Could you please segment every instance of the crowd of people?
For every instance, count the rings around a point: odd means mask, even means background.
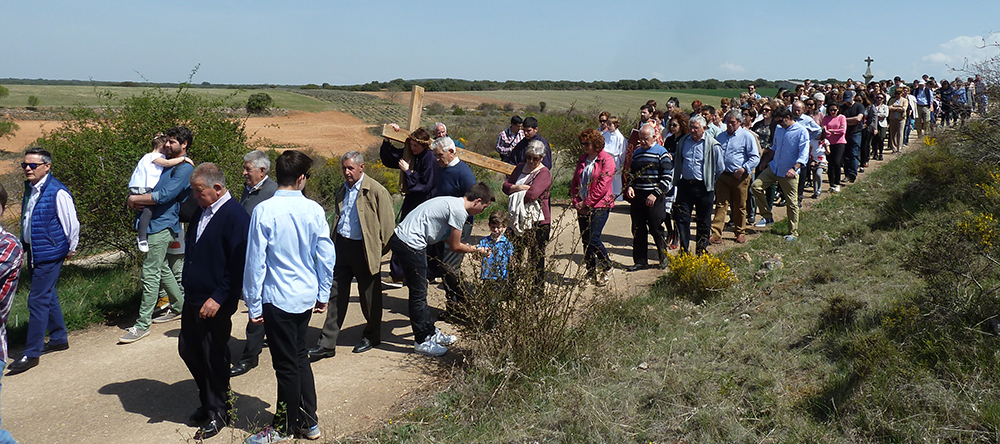
[[[366,325],[352,352],[359,354],[380,346],[382,339],[383,286],[406,287],[415,353],[440,357],[459,339],[438,329],[427,301],[428,283],[442,277],[447,303],[441,318],[453,322],[469,321],[463,308],[473,288],[461,278],[463,258],[470,254],[481,262],[480,286],[495,295],[510,290],[508,281],[518,279],[529,293],[545,292],[546,248],[552,233],[552,151],[535,118],[514,116],[497,138],[495,150],[513,169],[499,189],[508,196],[508,208],[489,214],[490,235],[476,242],[471,238],[474,217],[495,201],[493,189],[478,181],[442,122],[410,133],[401,149],[387,138],[378,151],[383,165],[399,169],[405,196],[397,215],[386,187],[365,175],[365,156],[353,150],[339,160],[346,183],[336,192],[332,229],[321,206],[301,193],[310,177],[311,157],[290,149],[277,156],[273,180],[268,154],[254,150],[243,157],[243,191],[238,201],[228,192],[223,166],[195,162],[186,156],[194,140],[191,130],[177,126],[153,138],[151,151],[140,160],[129,182],[128,206],[136,210],[137,248],[145,254],[141,270],[142,297],[137,319],[118,341],[132,344],[150,335],[151,324],[181,321],[178,351],[198,385],[200,405],[189,420],[198,425],[195,439],[210,438],[230,424],[229,381],[255,368],[264,343],[269,344],[281,406],[270,426],[247,439],[248,444],[274,442],[293,437],[320,438],[311,362],[334,356],[348,306],[352,282],[356,282]],[[661,110],[653,100],[640,107],[640,122],[625,136],[619,129],[620,119],[604,111],[598,117],[598,129],[586,129],[577,135],[581,150],[570,185],[570,204],[577,217],[586,274],[595,286],[608,285],[612,263],[601,236],[615,204],[628,200],[633,252],[628,272],[650,268],[650,236],[659,268],[665,268],[670,250],[690,251],[692,218],[695,222],[694,253],[703,254],[731,229],[735,242],[744,244],[749,227],[765,228],[774,223],[773,206],[785,206],[789,223],[788,242],[797,241],[799,207],[808,187],[813,199],[822,195],[824,178],[831,194],[857,179],[871,161],[902,149],[914,129],[919,137],[941,125],[959,124],[988,105],[981,78],[940,82],[926,76],[907,85],[903,81],[814,85],[807,81],[772,98],[760,97],[753,84],[738,98],[721,98],[718,108],[695,100],[689,113],[672,97]],[[5,323],[23,259],[31,276],[28,334],[23,356],[9,365],[10,375],[38,366],[41,355],[70,348],[55,286],[64,260],[76,252],[80,229],[70,191],[52,175],[53,157],[46,150],[31,148],[21,164],[26,180],[20,241],[0,229],[0,316]],[[229,353],[232,319],[242,299],[249,313],[244,350],[234,363]],[[306,344],[307,325],[313,313],[326,314],[318,344]],[[391,252],[389,279],[380,279],[382,256]],[[6,339],[0,337],[0,356],[7,362]],[[0,216],[6,205],[6,191],[0,186]],[[156,310],[162,293],[168,303]]]

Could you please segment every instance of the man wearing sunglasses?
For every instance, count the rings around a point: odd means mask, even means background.
[[[26,346],[22,357],[10,365],[10,374],[20,373],[38,365],[40,356],[45,353],[68,349],[68,339],[64,320],[56,289],[56,285],[64,259],[75,254],[78,244],[80,227],[72,197],[64,184],[49,174],[52,166],[52,155],[42,148],[31,148],[25,152],[24,161],[21,165],[26,178],[24,196],[22,203],[22,244],[31,284],[28,296],[29,321]],[[49,335],[49,341],[45,342],[46,331]]]

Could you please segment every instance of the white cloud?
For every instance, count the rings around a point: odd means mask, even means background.
[[[921,59],[926,62],[954,65],[959,65],[963,64],[967,61],[971,63],[982,61],[996,54],[999,49],[995,46],[988,46],[984,48],[984,38],[981,36],[960,36],[939,45],[940,51],[925,56]],[[995,34],[988,38],[988,44],[995,44],[998,38]]]
[[[735,73],[741,73],[747,71],[743,66],[733,64],[727,61],[718,67],[724,70]]]

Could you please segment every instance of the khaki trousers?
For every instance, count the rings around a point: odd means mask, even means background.
[[[712,234],[721,239],[728,208],[732,204],[732,218],[735,235],[746,234],[746,205],[751,179],[751,175],[745,172],[739,180],[731,172],[723,172],[716,181],[715,198],[715,211],[712,224]]]

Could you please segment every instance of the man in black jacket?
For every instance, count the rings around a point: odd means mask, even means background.
[[[214,163],[203,163],[196,168],[190,179],[192,195],[201,206],[195,213],[186,237],[186,257],[182,281],[186,294],[181,321],[181,330],[178,346],[179,354],[189,369],[198,387],[201,405],[191,417],[191,421],[202,424],[194,436],[198,441],[215,435],[228,424],[230,404],[228,399],[231,357],[228,345],[232,324],[231,319],[237,308],[241,293],[250,217],[240,204],[226,190],[224,173]]]

